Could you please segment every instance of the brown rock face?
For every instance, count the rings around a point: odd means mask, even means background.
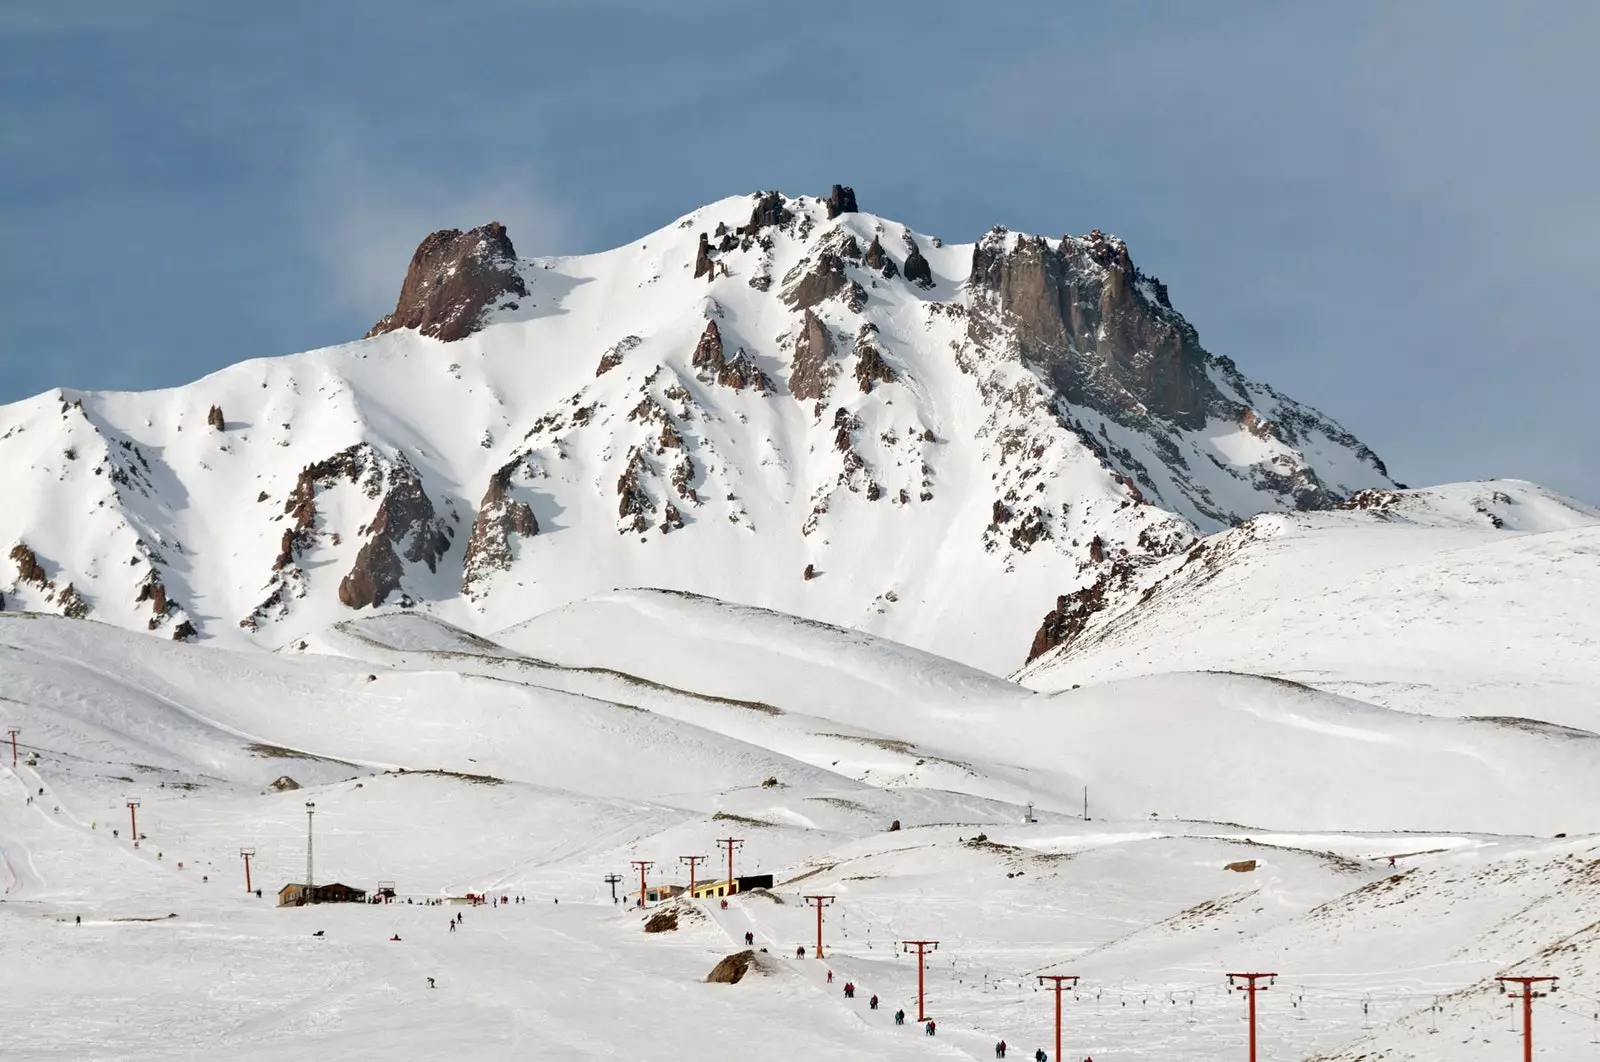
[[[838,367],[833,363],[834,343],[831,333],[823,322],[808,309],[805,313],[801,331],[795,342],[789,384],[790,393],[798,400],[821,400],[826,396]]]
[[[1058,596],[1055,609],[1047,613],[1034,639],[1027,659],[1027,663],[1060,646],[1068,644],[1082,633],[1092,616],[1108,605],[1108,594],[1129,587],[1134,573],[1133,567],[1127,560],[1117,559],[1093,583],[1070,594]]]
[[[894,262],[885,251],[879,237],[875,235],[863,257],[863,264],[870,269],[877,270],[885,278],[892,278],[897,275],[897,268]]]
[[[808,309],[837,294],[846,291],[852,284],[846,274],[843,260],[839,255],[829,252],[823,252],[811,270],[798,280],[783,296],[784,300],[795,309]]]
[[[186,619],[181,622],[173,629],[172,640],[177,641],[189,641],[195,639],[199,634],[190,620]]]
[[[47,576],[34,551],[19,541],[12,549],[8,556],[16,563],[18,572],[18,581],[34,583],[43,587],[48,583]]]
[[[858,211],[855,193],[851,187],[834,184],[826,201],[828,219],[833,219],[844,213],[853,213]]]
[[[892,383],[896,378],[894,373],[870,338],[877,330],[869,324],[864,326],[857,338],[855,350],[857,357],[855,376],[862,393],[870,393],[875,382]]]
[[[463,591],[470,594],[475,582],[493,571],[502,571],[509,568],[513,559],[511,535],[533,536],[539,534],[539,526],[531,507],[525,502],[510,497],[511,479],[521,465],[522,457],[517,457],[492,474],[466,548],[464,560]]]
[[[1145,292],[1157,290],[1132,265],[1124,244],[1095,230],[1086,237],[1065,239],[1055,248],[1041,238],[1023,239],[1008,251],[1006,234],[995,231],[975,245],[970,285],[995,293],[1001,311],[1014,328],[1025,358],[1044,371],[1070,404],[1087,406],[1126,421],[1152,415],[1193,430],[1204,426],[1210,405],[1221,398],[1206,374],[1207,357],[1193,328],[1182,317]]]
[[[903,274],[907,280],[925,289],[933,287],[933,281],[931,266],[914,241],[907,235],[907,242],[909,246],[908,254],[903,266]]]
[[[449,540],[416,471],[402,453],[397,453],[387,475],[387,488],[380,499],[377,512],[363,530],[370,537],[358,554],[354,567],[341,583],[339,593],[340,601],[353,608],[381,605],[400,585],[403,568],[400,557],[413,563],[425,563],[433,572],[439,559],[449,548]]]
[[[358,609],[370,606],[381,606],[400,586],[404,568],[389,539],[382,536],[374,536],[361,548],[351,572],[342,579],[338,591],[339,600],[349,608]]]
[[[208,425],[219,431],[224,430],[225,426],[224,416],[221,407],[217,405],[213,405],[208,411],[207,420]]]
[[[772,382],[756,365],[751,357],[741,348],[730,358],[725,357],[720,331],[715,321],[709,321],[706,328],[691,357],[691,363],[700,377],[737,390],[752,388],[763,395],[772,391]]]
[[[694,276],[697,280],[700,276],[713,274],[713,264],[710,254],[710,247],[708,234],[702,232],[700,235],[695,264]]]
[[[526,297],[528,292],[516,264],[516,253],[503,225],[497,222],[465,232],[453,229],[437,231],[425,238],[414,253],[394,312],[383,318],[367,333],[368,337],[409,327],[445,341],[458,340],[480,329],[485,311],[509,297]]]
[[[794,214],[784,206],[784,197],[779,190],[759,193],[749,222],[737,230],[739,235],[757,236],[763,228],[771,226],[784,226],[793,220]]]

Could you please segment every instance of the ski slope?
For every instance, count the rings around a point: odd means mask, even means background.
[[[342,620],[273,651],[165,641],[100,622],[0,613],[0,723],[20,728],[21,759],[0,767],[0,993],[29,1018],[10,1027],[8,1050],[25,1059],[374,1058],[673,1058],[733,1041],[770,1059],[988,1058],[1002,1036],[1022,1058],[1053,1036],[1041,971],[1081,977],[1067,1006],[1066,1058],[1222,1060],[1243,1052],[1243,1001],[1225,988],[1228,971],[1275,969],[1279,982],[1261,1000],[1263,1058],[1490,1060],[1516,1049],[1518,1035],[1491,978],[1508,970],[1558,973],[1564,990],[1539,1006],[1541,1049],[1581,1058],[1597,1025],[1582,1001],[1600,997],[1588,960],[1600,875],[1600,736],[1575,727],[1504,719],[1514,711],[1425,713],[1372,703],[1286,679],[1218,671],[1160,672],[1043,692],[863,631],[677,591],[607,591],[486,635],[416,610]],[[680,855],[699,855],[701,879],[721,872],[723,838],[738,838],[737,871],[774,874],[773,892],[682,906],[679,930],[645,935],[642,914],[610,896],[613,873],[626,900],[645,859],[650,883],[687,881]],[[305,876],[307,801],[315,802],[315,878],[368,888],[394,881],[401,903],[275,909],[273,891]],[[1391,516],[1376,532],[1448,534],[1473,547],[1585,534],[1586,527],[1516,530],[1413,526]],[[900,941],[938,939],[925,979],[937,1037],[891,1022],[896,1007],[915,1013],[916,968]],[[749,932],[767,955],[738,986],[702,980]],[[793,957],[816,933],[806,894],[825,894],[826,960]],[[530,898],[504,907],[433,906],[468,891]],[[248,845],[261,900],[245,892],[239,849]],[[127,800],[137,799],[141,845],[131,846]]]

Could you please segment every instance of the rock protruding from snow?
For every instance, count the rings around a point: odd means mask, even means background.
[[[1190,430],[1202,429],[1221,396],[1206,374],[1208,359],[1193,328],[1182,317],[1139,290],[1142,277],[1133,266],[1124,242],[1094,229],[1087,237],[1065,239],[1053,247],[1042,237],[1016,237],[996,229],[974,247],[970,286],[994,293],[1005,320],[1013,326],[1024,357],[1042,370],[1070,404],[1092,407],[1127,422],[1153,415]]]
[[[225,421],[222,409],[219,405],[212,405],[209,410],[207,416],[207,423],[217,431],[223,431],[225,428]]]
[[[906,238],[908,253],[904,263],[902,272],[906,280],[926,289],[934,287],[931,265],[921,251],[915,240],[908,232]]]
[[[463,591],[472,597],[475,584],[494,572],[508,569],[513,562],[512,536],[530,536],[539,534],[539,524],[528,502],[513,498],[510,494],[513,476],[521,469],[525,458],[519,456],[494,471],[484,496],[466,548],[464,560]]]
[[[797,399],[804,401],[821,401],[826,397],[838,368],[834,360],[834,340],[826,324],[808,308],[804,314],[800,332],[795,341],[789,384],[790,393]]]
[[[895,277],[898,271],[894,262],[883,248],[881,238],[875,234],[863,257],[863,263],[866,267],[878,272],[886,279]]]
[[[438,560],[449,548],[449,540],[416,471],[403,453],[397,453],[387,476],[387,487],[380,500],[377,513],[364,529],[370,537],[358,554],[355,565],[339,586],[339,598],[347,607],[356,608],[381,605],[399,589],[404,570],[400,556],[411,563],[425,563],[430,572],[436,570]]]
[[[895,381],[896,377],[893,371],[885,361],[873,340],[878,331],[873,325],[863,325],[857,337],[855,348],[857,360],[855,375],[858,385],[863,393],[871,393],[874,382],[891,383]]]
[[[743,348],[738,349],[732,357],[725,357],[720,331],[715,321],[710,321],[691,357],[691,364],[701,378],[737,390],[752,389],[762,394],[771,393],[772,383]]]
[[[506,301],[529,294],[517,264],[516,253],[504,226],[497,221],[465,232],[454,229],[436,231],[424,239],[414,253],[394,312],[384,317],[367,333],[368,337],[401,329],[412,329],[445,341],[458,340],[482,328],[486,312],[498,305],[515,305]]]
[[[757,194],[749,222],[737,230],[740,235],[757,236],[764,228],[787,226],[794,217],[793,213],[787,208],[781,191],[766,191]]]
[[[92,610],[90,605],[70,582],[61,588],[48,577],[36,553],[24,543],[18,542],[9,553],[10,558],[17,566],[18,576],[12,590],[23,584],[30,584],[41,593],[44,602],[58,606],[63,616],[74,619],[86,619]]]
[[[827,217],[831,220],[836,218],[845,213],[854,213],[858,211],[856,196],[854,191],[851,187],[834,184],[828,197],[825,201],[827,210]]]

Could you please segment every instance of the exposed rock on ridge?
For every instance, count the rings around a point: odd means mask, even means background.
[[[366,337],[407,328],[447,341],[459,340],[481,328],[486,310],[498,305],[515,306],[504,300],[529,294],[517,265],[515,250],[504,226],[497,221],[465,232],[454,229],[437,231],[424,239],[413,255],[395,310],[372,327]]]

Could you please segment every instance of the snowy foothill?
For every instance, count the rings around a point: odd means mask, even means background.
[[[598,595],[486,637],[403,610],[313,631],[276,653],[170,643],[96,623],[17,613],[0,615],[1,722],[19,728],[19,763],[0,758],[0,993],[27,1018],[9,1027],[8,1049],[27,1059],[371,1058],[670,1058],[731,1042],[769,1059],[987,1058],[1002,1037],[1020,1058],[1052,1042],[1052,1002],[1039,973],[1081,977],[1064,1001],[1066,1057],[1227,1059],[1244,1052],[1244,1003],[1224,975],[1263,968],[1279,975],[1259,1001],[1263,1058],[1496,1059],[1517,1049],[1519,1033],[1491,978],[1509,971],[1559,973],[1563,990],[1537,1007],[1545,1050],[1580,1051],[1598,1027],[1585,1001],[1600,994],[1585,961],[1600,883],[1594,734],[1385,708],[1281,679],[1221,673],[1163,674],[1042,693],[868,634],[693,595],[639,590]],[[650,885],[685,884],[692,854],[701,880],[725,875],[724,838],[737,838],[736,874],[773,874],[771,891],[634,908],[641,859]],[[315,881],[396,888],[396,903],[277,908],[275,890],[305,877],[309,801],[314,805]],[[938,940],[924,973],[934,1038],[915,1025],[917,969],[906,940]],[[737,985],[705,983],[713,965],[744,948],[748,931],[758,961]],[[646,934],[643,923],[662,906],[678,912],[676,930]],[[820,962],[809,895],[829,896]],[[467,907],[445,902],[470,892],[528,901]],[[244,892],[243,847],[262,898]],[[142,839],[130,844],[130,799]]]

